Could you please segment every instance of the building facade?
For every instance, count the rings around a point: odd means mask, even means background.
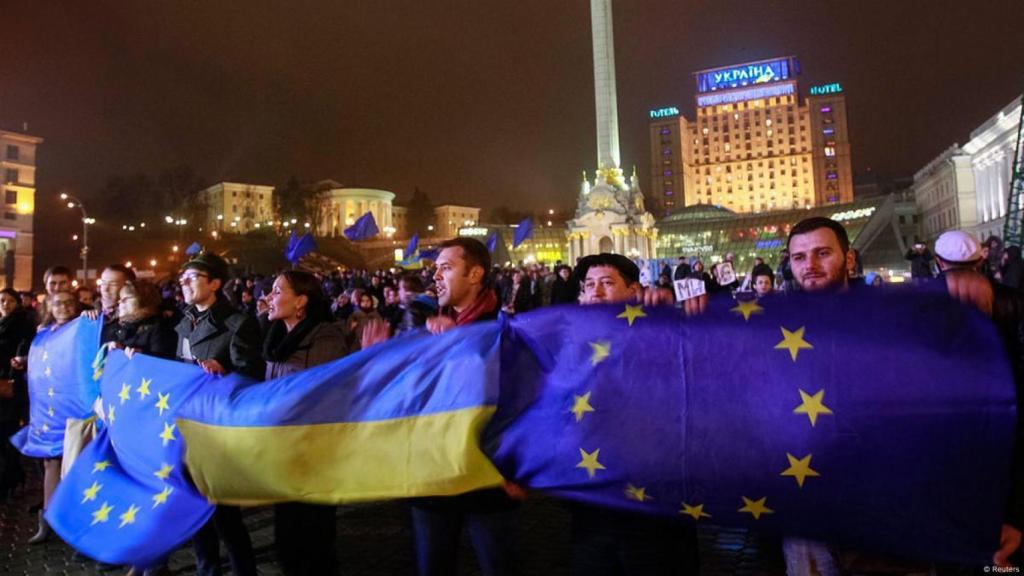
[[[479,222],[480,208],[455,205],[442,205],[434,208],[434,215],[435,227],[432,236],[439,236],[449,238],[459,235],[459,229],[463,227],[469,227],[473,226]]]
[[[793,56],[700,71],[695,73],[697,86],[695,119],[690,121],[674,107],[649,112],[652,166],[652,189],[649,196],[655,211],[663,216],[680,207],[702,204],[720,205],[739,213],[753,213],[851,202],[854,195],[845,96],[839,83],[811,87],[803,104],[797,80],[798,63]]]
[[[978,225],[975,185],[971,158],[958,144],[954,144],[920,170],[914,175],[913,188],[918,214],[921,220],[922,228],[921,240],[931,245],[945,230],[958,229],[967,229],[972,230]]]
[[[372,213],[382,236],[389,237],[394,235],[395,229],[392,219],[392,203],[396,195],[389,191],[365,188],[330,187],[319,192],[317,197],[319,203],[317,229],[319,235],[333,237],[342,236],[345,228],[352,225],[359,218],[368,212]]]
[[[3,175],[4,210],[0,223],[0,260],[3,272],[0,287],[24,291],[31,290],[33,282],[34,226],[33,222],[36,186],[37,147],[43,142],[42,138],[22,133],[0,130],[0,169]]]
[[[963,147],[963,151],[970,155],[976,201],[976,224],[964,228],[982,239],[993,235],[1002,237],[1008,204],[1014,156],[1016,152],[1016,141],[1021,115],[1021,100],[1019,96],[1015,101],[1001,110],[971,133],[971,138]]]
[[[221,182],[198,192],[199,204],[202,208],[201,226],[205,229],[222,233],[247,233],[264,225],[271,224],[275,218],[274,201],[274,188],[271,186],[241,183]]]

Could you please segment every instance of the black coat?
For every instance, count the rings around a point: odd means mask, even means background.
[[[178,338],[176,357],[180,360],[189,362],[199,360],[215,359],[229,373],[236,372],[257,379],[262,379],[266,368],[262,356],[262,339],[259,326],[255,319],[236,310],[226,301],[218,297],[214,305],[204,312],[198,311],[194,305],[187,308],[184,317],[175,328]]]
[[[569,281],[565,281],[559,275],[555,280],[552,286],[551,297],[551,305],[562,304],[577,303],[579,294],[579,282],[571,276]]]
[[[129,323],[119,323],[115,342],[126,347],[134,348],[144,354],[166,359],[175,359],[177,346],[177,334],[171,325],[165,323],[160,316],[153,316],[137,322]]]

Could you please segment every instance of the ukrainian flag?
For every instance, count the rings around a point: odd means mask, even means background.
[[[208,386],[200,390],[178,414],[177,424],[189,448],[185,459],[200,491],[223,503],[249,504],[297,500],[322,503],[337,503],[418,496],[450,495],[499,485],[503,479],[480,448],[479,439],[499,400],[501,323],[489,323],[462,328],[443,335],[399,339],[346,358],[273,381],[238,386]]]

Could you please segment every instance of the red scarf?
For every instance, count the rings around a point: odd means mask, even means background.
[[[452,309],[456,326],[462,326],[473,323],[483,316],[495,310],[498,306],[498,302],[496,294],[493,289],[485,289],[472,304],[461,312],[456,312]]]

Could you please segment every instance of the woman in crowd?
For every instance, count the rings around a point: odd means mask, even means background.
[[[118,306],[118,318],[119,324],[116,334],[115,346],[127,349],[132,353],[136,352],[167,359],[174,359],[177,345],[177,336],[170,324],[165,324],[161,309],[162,297],[158,288],[151,283],[143,280],[127,282],[121,290]]]
[[[345,330],[332,316],[329,300],[325,296],[319,282],[313,274],[292,269],[278,276],[268,297],[270,326],[264,344],[264,357],[266,361],[266,381],[295,373],[345,356],[349,352]],[[313,574],[329,576],[336,573],[334,542],[336,534],[336,507],[298,503],[275,504],[275,536],[278,558],[285,574],[290,576]],[[372,299],[368,293],[362,297],[372,305]]]
[[[12,444],[6,440],[20,428],[22,422],[27,420],[27,387],[25,379],[26,360],[29,346],[35,334],[35,324],[29,319],[21,305],[20,295],[11,288],[0,290],[0,435],[4,440],[0,445],[0,501],[4,501],[12,491],[24,481],[24,474],[20,464],[20,456]]]
[[[38,544],[49,540],[52,532],[44,516],[46,510],[59,482],[61,475],[62,457],[43,458],[43,506],[38,515],[38,531],[28,540],[28,544]],[[39,330],[55,330],[73,320],[80,315],[82,307],[76,295],[69,292],[58,292],[51,296],[47,306],[47,311]]]
[[[555,271],[556,277],[552,286],[551,301],[551,305],[576,303],[579,295],[579,280],[573,277],[572,269],[568,266],[562,265],[557,267]]]

